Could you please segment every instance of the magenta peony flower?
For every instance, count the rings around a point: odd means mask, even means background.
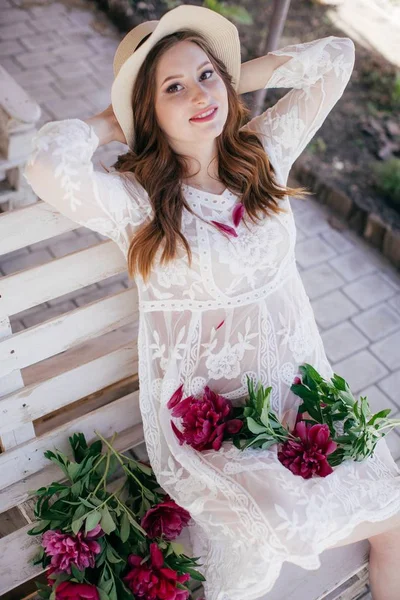
[[[334,471],[327,461],[326,457],[337,449],[337,443],[333,441],[329,438],[330,433],[329,428],[326,424],[316,424],[311,426],[304,421],[298,421],[292,434],[300,438],[300,441],[290,440],[284,443],[281,449],[278,453],[278,458],[282,464],[290,470],[296,475],[300,475],[306,479],[311,478],[314,474],[323,477],[328,475]]]
[[[56,589],[56,600],[101,600],[96,586],[90,584],[69,582],[70,581],[64,581],[59,584]]]
[[[210,449],[219,450],[225,434],[235,434],[241,429],[243,424],[241,420],[232,418],[233,407],[229,400],[213,392],[207,385],[204,389],[203,399],[198,399],[190,395],[182,401],[182,385],[173,395],[167,405],[172,411],[173,416],[182,418],[183,431],[180,431],[171,420],[171,425],[181,445],[185,442],[200,451]]]
[[[179,575],[176,571],[163,566],[164,562],[164,557],[157,543],[150,543],[150,559],[141,565],[143,557],[136,555],[130,555],[128,559],[129,566],[133,567],[123,579],[134,595],[136,599],[153,600],[188,600],[190,591],[177,588],[177,583],[183,584],[190,579],[190,574],[185,574]]]
[[[83,570],[88,567],[95,567],[95,555],[101,552],[100,544],[95,540],[104,534],[99,524],[85,535],[82,531],[79,531],[76,536],[69,534],[64,534],[57,530],[49,530],[44,533],[42,539],[42,544],[47,555],[52,557],[50,563],[56,573],[65,572],[71,575],[71,564],[74,564],[79,570]]]
[[[300,377],[296,376],[293,381],[293,385],[297,385],[302,384],[302,381]]]
[[[240,202],[240,203],[236,204],[233,210],[232,217],[234,225],[236,228],[238,226],[244,214],[245,210],[244,204]]]
[[[233,237],[238,237],[238,235],[235,229],[228,225],[215,221],[212,220],[211,223],[213,223],[221,231],[230,235],[235,236]]]
[[[154,507],[149,509],[141,519],[141,525],[146,531],[150,538],[154,538],[164,536],[165,539],[172,540],[179,536],[182,530],[188,523],[191,517],[189,512],[177,504],[167,495],[163,501]]]

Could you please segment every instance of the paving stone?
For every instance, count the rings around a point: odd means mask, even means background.
[[[21,73],[22,69],[15,61],[13,57],[2,57],[1,60],[1,64],[3,67],[9,74],[13,76],[17,73]]]
[[[66,99],[50,99],[43,102],[45,108],[54,118],[56,120],[71,118],[77,118],[77,114],[82,120],[93,116],[93,109],[88,102],[81,98],[68,98]]]
[[[334,257],[336,254],[335,250],[326,242],[319,237],[315,237],[306,240],[299,243],[296,250],[296,259],[299,264],[306,269]]]
[[[42,312],[49,308],[48,304],[46,302],[32,307],[24,311],[22,311],[12,316],[11,319],[20,320],[21,320],[25,317],[29,317],[40,312]]]
[[[313,301],[312,304],[316,320],[319,325],[324,328],[329,328],[341,322],[358,313],[359,310],[341,291],[337,290]]]
[[[29,22],[23,21],[15,23],[12,26],[8,25],[4,25],[0,26],[0,41],[15,39],[20,37],[23,43],[25,36],[31,35],[32,31],[29,25]]]
[[[7,8],[1,10],[1,24],[4,25],[9,24],[13,24],[18,22],[25,21],[29,20],[30,16],[26,10],[22,10],[18,8]]]
[[[59,2],[52,2],[51,4],[47,4],[47,2],[45,6],[33,6],[29,8],[31,16],[36,19],[40,19],[45,18],[49,16],[57,16],[64,17],[64,15],[68,15],[68,11],[66,6]]]
[[[80,296],[76,299],[76,303],[79,307],[93,302],[98,299],[117,293],[126,289],[122,283],[115,283],[111,285],[106,287],[104,287],[84,295]]]
[[[377,270],[376,266],[373,262],[369,261],[361,249],[357,249],[347,253],[331,260],[330,263],[344,279],[351,282],[362,276]]]
[[[336,362],[368,346],[369,340],[358,331],[348,320],[322,333],[321,335],[329,361]]]
[[[328,292],[340,287],[344,282],[344,281],[336,271],[327,263],[322,263],[315,267],[306,270],[301,277],[308,295],[310,299],[320,297]]]
[[[359,391],[357,395],[357,399],[361,396],[367,396],[368,401],[372,412],[375,413],[381,411],[381,410],[390,408],[392,412],[388,417],[393,418],[398,414],[399,409],[386,394],[385,394],[375,385],[371,385]]]
[[[129,273],[125,272],[107,278],[102,280],[102,281],[97,282],[97,285],[102,288],[107,287],[115,283],[121,283],[125,286],[127,287],[129,282],[128,274]]]
[[[397,294],[395,297],[389,300],[389,305],[393,308],[400,314],[400,294]]]
[[[353,394],[358,394],[359,390],[380,380],[388,374],[388,370],[367,350],[363,350],[353,355],[332,365],[333,370],[347,381]]]
[[[10,319],[10,322],[13,335],[14,334],[25,329],[24,325],[23,325],[22,321],[13,319]]]
[[[342,291],[359,306],[364,309],[368,308],[395,295],[395,288],[384,280],[379,273],[373,273],[371,274],[360,278],[353,283],[346,285],[342,288]]]
[[[92,74],[93,78],[97,81],[102,88],[107,90],[112,86],[114,79],[113,73],[109,68],[105,68],[99,69],[94,68]]]
[[[75,236],[70,239],[62,240],[49,244],[49,250],[55,258],[59,258],[77,251],[86,248],[90,247],[98,243],[98,239],[93,233],[86,236]]]
[[[75,59],[80,60],[86,57],[92,56],[95,51],[87,45],[82,43],[83,44],[68,45],[64,45],[53,49],[53,53],[55,57],[61,58],[65,60],[73,60]]]
[[[368,336],[370,340],[375,341],[382,339],[400,327],[400,315],[392,308],[385,303],[375,306],[352,318],[353,323],[366,335]]]
[[[59,33],[51,31],[42,33],[41,35],[37,35],[37,32],[33,31],[30,29],[28,33],[21,38],[21,43],[25,46],[27,50],[33,50],[35,51],[39,49],[42,50],[46,48],[51,48],[59,44]]]
[[[303,211],[295,217],[296,226],[302,230],[307,237],[312,237],[321,232],[327,230],[331,228],[327,220],[329,215],[329,214],[317,208],[317,206],[313,206],[311,210],[307,210]]]
[[[355,248],[354,243],[349,240],[340,232],[331,227],[330,229],[325,230],[321,232],[321,237],[326,241],[336,250],[338,254],[342,254],[350,251]]]
[[[44,249],[34,253],[30,253],[16,257],[7,261],[2,262],[2,270],[6,275],[51,261],[53,259],[51,255],[47,250]]]
[[[38,68],[47,66],[58,62],[58,58],[51,52],[43,50],[44,51],[32,51],[20,53],[16,56],[16,61],[22,65],[23,67],[28,69],[32,67]]]
[[[98,53],[100,53],[104,56],[111,56],[112,59],[114,55],[119,43],[119,39],[115,37],[104,37],[94,36],[88,40],[88,44]]]
[[[54,80],[67,80],[74,79],[78,77],[82,78],[91,72],[90,66],[87,62],[83,61],[58,61],[57,66],[49,67],[49,70],[55,74]]]
[[[400,408],[400,370],[398,370],[393,373],[378,383],[379,388],[390,398],[391,398],[396,405]]]
[[[386,365],[389,369],[393,370],[400,367],[400,329],[387,337],[371,345],[370,349],[377,358]]]
[[[64,96],[66,97],[86,94],[90,96],[97,92],[97,83],[93,80],[86,74],[83,78],[82,76],[58,81],[54,82],[53,87],[59,92],[59,96]]]
[[[103,89],[99,90],[99,89],[92,91],[88,94],[84,93],[83,97],[93,105],[97,109],[100,111],[108,107],[111,102],[111,88],[106,88],[108,89]]]
[[[306,239],[306,236],[302,230],[298,228],[296,228],[296,245],[301,241]]]
[[[396,461],[400,459],[400,437],[394,429],[390,433],[385,436],[385,440],[392,455],[394,460]]]
[[[62,242],[77,240],[78,236],[76,234],[74,229],[73,231],[69,231],[62,234],[57,235],[28,246],[29,252],[35,252],[44,248],[48,249],[51,244]]]
[[[28,91],[32,88],[40,86],[45,83],[51,83],[54,79],[54,75],[45,67],[32,69],[18,73],[13,74],[14,79],[24,88]]]
[[[0,255],[0,263],[6,262],[12,259],[29,254],[29,247],[25,247],[5,254]]]
[[[32,327],[50,319],[57,316],[76,309],[75,305],[72,301],[68,301],[57,305],[50,308],[46,308],[31,315],[26,317],[21,318],[23,323],[26,328]]]
[[[54,99],[61,99],[60,93],[56,91],[52,84],[48,83],[49,84],[44,84],[30,92],[30,95],[41,105],[45,100]],[[40,108],[43,110],[43,107]]]
[[[51,307],[56,306],[60,304],[70,300],[74,301],[81,296],[96,291],[98,288],[98,284],[91,284],[89,285],[69,293],[63,295],[48,301],[48,303]]]
[[[11,40],[7,40],[0,42],[0,57],[12,55],[19,55],[20,53],[25,51],[24,47],[21,45],[19,41],[13,39]]]
[[[69,18],[65,16],[61,16],[46,14],[39,18],[33,18],[30,22],[31,26],[39,33],[48,31],[67,32],[72,30],[74,26],[68,19]]]

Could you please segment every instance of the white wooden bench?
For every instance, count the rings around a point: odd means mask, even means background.
[[[32,499],[28,500],[28,491],[48,484],[60,476],[59,472],[43,455],[44,450],[56,447],[63,451],[68,451],[68,435],[78,431],[84,432],[88,440],[93,439],[95,428],[107,437],[118,431],[116,444],[119,450],[135,449],[139,454],[144,452],[142,424],[138,401],[137,348],[138,311],[136,286],[108,296],[19,332],[13,332],[10,322],[12,316],[37,305],[126,271],[126,264],[118,247],[111,241],[103,241],[96,245],[41,265],[16,272],[0,279],[0,597],[4,600],[20,600],[35,592],[33,581],[42,571],[29,562],[35,553],[38,540],[25,534],[33,522]],[[368,543],[364,542],[325,552],[322,556],[322,567],[317,571],[306,571],[286,563],[275,587],[265,600],[281,600],[354,599],[364,586],[367,576],[366,566]],[[79,226],[42,201],[0,215],[0,263],[2,255],[73,230]]]

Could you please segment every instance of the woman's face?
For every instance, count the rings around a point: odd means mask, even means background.
[[[171,142],[189,142],[198,143],[214,139],[221,134],[228,115],[228,98],[225,83],[214,68],[207,55],[196,43],[185,40],[178,42],[161,56],[156,69],[155,111],[158,123]],[[210,120],[200,121],[191,120],[195,116],[212,108],[218,108]]]

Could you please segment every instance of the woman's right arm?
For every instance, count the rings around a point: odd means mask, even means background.
[[[150,213],[150,206],[146,192],[135,179],[132,173],[126,174],[116,172],[106,173],[95,171],[93,167],[92,156],[99,145],[115,140],[121,141],[122,131],[118,132],[112,120],[104,117],[107,110],[85,121],[78,119],[69,119],[49,122],[42,126],[32,139],[31,151],[23,175],[37,195],[67,217],[80,225],[90,228],[113,240],[126,251],[132,236]]]

